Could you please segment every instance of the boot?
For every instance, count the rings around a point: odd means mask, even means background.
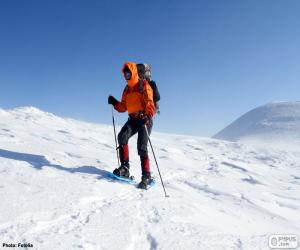
[[[129,162],[127,165],[122,163],[121,166],[113,171],[113,174],[117,176],[122,177],[128,178],[130,177],[129,166]]]
[[[138,188],[143,189],[147,189],[151,184],[153,180],[151,177],[150,171],[149,173],[142,175],[141,181],[138,185]]]

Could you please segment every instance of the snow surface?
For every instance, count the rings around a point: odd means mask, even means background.
[[[113,170],[117,165],[112,126],[87,123],[70,119],[64,119],[31,107],[25,107],[12,110],[0,110],[0,201],[0,243],[32,242],[34,249],[148,249],[268,249],[268,237],[272,234],[300,234],[300,150],[289,151],[267,148],[257,148],[252,146],[206,138],[155,133],[151,136],[169,198],[165,198],[153,160],[151,161],[153,174],[156,178],[158,185],[147,191],[140,190],[131,185],[118,182],[107,177],[107,172]],[[136,138],[132,138],[130,146],[131,150],[131,169],[136,178],[140,178],[140,166],[136,148]]]
[[[292,149],[300,146],[300,102],[274,102],[254,109],[246,113],[224,129],[215,135],[214,138],[232,141],[237,141],[247,143],[270,145],[283,148],[288,148]]]

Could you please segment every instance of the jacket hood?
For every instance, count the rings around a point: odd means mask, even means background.
[[[131,87],[132,87],[138,83],[139,79],[137,67],[135,63],[131,62],[126,62],[123,67],[122,70],[123,75],[124,73],[124,69],[127,67],[131,72],[132,76],[130,80],[126,80],[128,86]]]

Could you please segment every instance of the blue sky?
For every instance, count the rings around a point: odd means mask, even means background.
[[[111,111],[107,103],[107,97],[110,93],[119,99],[125,84],[121,74],[121,67],[125,61],[146,62],[152,66],[152,74],[158,85],[161,93],[161,115],[156,118],[154,128],[157,131],[205,136],[211,136],[241,115],[253,108],[271,101],[289,101],[300,100],[300,1],[296,0],[230,0],[160,1],[126,0],[120,1],[98,0],[65,0],[61,1],[15,0],[2,0],[0,4],[0,108],[10,108],[21,106],[33,106],[63,116],[94,122],[111,124]],[[115,118],[120,126],[126,119],[126,114],[121,114]]]

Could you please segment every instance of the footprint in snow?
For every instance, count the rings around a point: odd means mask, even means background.
[[[70,134],[70,133],[64,130],[57,130],[57,132],[64,134]]]
[[[245,168],[238,166],[234,164],[230,163],[223,161],[225,162],[222,162],[220,163],[231,168],[239,170],[243,172],[248,172]]]

